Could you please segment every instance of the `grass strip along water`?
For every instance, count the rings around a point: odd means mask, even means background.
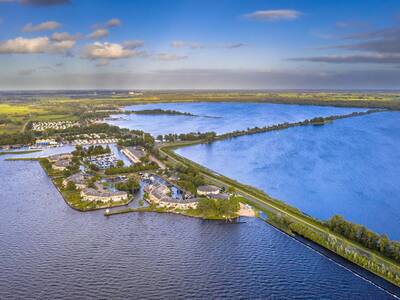
[[[39,149],[36,149],[32,150],[34,149],[30,150],[14,151],[2,151],[1,150],[0,155],[17,155],[28,154],[37,152],[41,152],[43,150]]]
[[[400,287],[400,265],[395,261],[383,255],[377,251],[372,250],[330,229],[328,223],[314,218],[305,214],[299,210],[271,197],[262,191],[250,186],[242,184],[232,179],[215,172],[175,153],[174,150],[180,147],[211,142],[207,140],[199,140],[195,141],[173,143],[160,146],[159,149],[160,153],[165,156],[174,163],[179,164],[196,169],[200,173],[209,181],[218,185],[235,189],[236,193],[246,199],[246,202],[265,212],[269,217],[269,222],[290,234],[297,234],[318,244],[344,258],[381,277],[395,285]],[[310,125],[310,123],[299,122],[297,123],[289,123],[264,128],[263,131],[279,130],[285,128],[296,126]],[[236,135],[227,135],[217,136],[214,140],[220,140],[246,134],[241,132]],[[333,118],[328,116],[327,120],[349,117],[349,115]],[[364,114],[376,112],[374,109],[363,113]],[[361,113],[357,113],[350,116],[357,116]]]

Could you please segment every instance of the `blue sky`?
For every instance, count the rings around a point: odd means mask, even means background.
[[[144,88],[148,89],[201,88],[255,88],[259,89],[278,88],[344,88],[398,88],[400,81],[400,21],[400,2],[396,0],[374,1],[255,1],[251,0],[185,1],[162,1],[26,0],[0,0],[0,89]]]

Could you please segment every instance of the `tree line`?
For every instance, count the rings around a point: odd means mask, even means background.
[[[90,145],[90,146],[86,148],[80,145],[77,145],[75,150],[71,153],[75,156],[82,157],[94,156],[111,153],[111,150],[109,146],[104,147],[101,145]]]
[[[360,244],[369,249],[379,252],[385,256],[399,263],[400,263],[400,242],[393,241],[389,240],[386,235],[379,235],[369,230],[365,227],[361,225],[352,223],[343,219],[340,215],[334,215],[327,223],[328,227],[334,232],[339,234],[347,238]]]
[[[198,140],[213,141],[217,136],[218,135],[214,132],[207,132],[203,133],[197,132],[190,132],[192,133],[173,134],[159,135],[157,136],[157,140],[169,142],[186,141],[193,141]]]
[[[147,164],[136,164],[131,166],[123,167],[112,167],[105,170],[105,174],[108,175],[113,175],[131,173],[149,170],[153,170],[158,169],[158,165],[155,162],[151,162]]]

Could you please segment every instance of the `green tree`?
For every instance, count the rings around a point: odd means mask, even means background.
[[[67,183],[66,189],[69,191],[74,191],[76,190],[76,186],[74,182],[70,181]]]
[[[116,167],[119,168],[123,167],[124,166],[124,162],[122,160],[118,160],[116,163]]]

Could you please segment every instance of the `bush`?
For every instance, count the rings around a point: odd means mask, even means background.
[[[69,191],[74,191],[76,190],[76,186],[74,182],[70,181],[67,183],[66,189]]]
[[[197,208],[198,212],[203,215],[207,217],[229,217],[236,216],[236,214],[240,208],[239,200],[235,197],[230,198],[232,199],[226,200],[214,199],[204,198],[200,199]]]

